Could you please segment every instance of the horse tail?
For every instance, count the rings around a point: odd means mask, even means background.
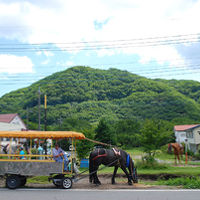
[[[170,142],[168,145],[168,153],[172,153],[172,144]]]

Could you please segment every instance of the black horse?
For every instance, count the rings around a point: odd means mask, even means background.
[[[132,185],[132,180],[134,184],[138,182],[137,177],[137,171],[135,167],[134,168],[134,163],[132,159],[128,153],[122,150],[118,150],[114,148],[112,149],[107,149],[99,148],[90,153],[89,162],[89,171],[90,175],[89,179],[92,184],[92,182],[95,184],[100,185],[101,183],[98,178],[97,173],[99,166],[100,165],[102,164],[109,167],[115,167],[112,178],[112,184],[115,184],[115,178],[117,171],[119,167],[123,170],[126,175],[128,179],[128,184],[131,185]],[[128,167],[128,172],[127,170]]]

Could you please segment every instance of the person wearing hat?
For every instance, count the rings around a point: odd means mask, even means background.
[[[67,171],[67,166],[69,162],[69,158],[68,160],[67,156],[64,151],[60,148],[58,144],[55,144],[55,148],[53,148],[52,153],[53,153],[53,157],[56,162],[63,162],[64,160],[64,171]]]

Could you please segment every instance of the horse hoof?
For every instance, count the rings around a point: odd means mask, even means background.
[[[98,181],[97,180],[96,185],[101,185],[101,183],[102,182]]]
[[[128,182],[128,185],[133,185],[132,182]]]

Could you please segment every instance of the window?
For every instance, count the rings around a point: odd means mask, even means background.
[[[193,138],[193,132],[191,131],[187,131],[186,134],[187,138]]]

